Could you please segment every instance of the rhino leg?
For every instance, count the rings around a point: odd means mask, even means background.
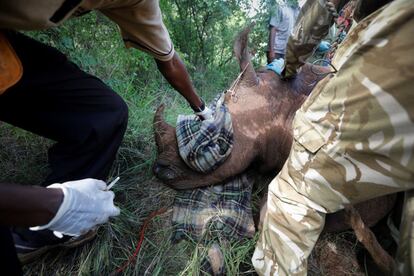
[[[364,223],[361,217],[358,212],[353,206],[349,205],[345,209],[347,221],[354,231],[359,242],[361,242],[370,254],[372,258],[376,264],[382,271],[386,275],[391,275],[395,265],[393,258],[384,250],[378,242],[373,232]]]
[[[361,216],[362,220],[368,227],[372,227],[388,214],[393,208],[395,204],[396,198],[396,194],[395,194],[385,196],[372,199],[355,205],[355,208]],[[347,223],[345,210],[342,210],[335,213],[327,215],[324,229],[323,232],[337,232],[344,231],[350,228],[350,225]]]

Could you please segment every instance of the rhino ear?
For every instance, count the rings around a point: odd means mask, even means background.
[[[174,127],[173,127],[167,123],[165,121],[163,117],[165,106],[166,105],[162,104],[157,108],[155,115],[154,116],[153,125],[155,137],[156,145],[159,150],[163,148],[163,136],[168,133],[172,132],[173,134],[174,130]]]
[[[240,32],[236,38],[234,43],[233,50],[235,55],[238,60],[241,72],[245,71],[242,76],[242,81],[244,85],[249,86],[254,86],[258,84],[258,79],[255,71],[252,64],[251,59],[249,52],[248,45],[248,36],[252,28],[254,27],[255,23],[252,23]]]

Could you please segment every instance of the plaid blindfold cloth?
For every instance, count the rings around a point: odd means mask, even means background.
[[[227,158],[230,154],[232,149],[234,140],[233,135],[233,128],[230,114],[224,102],[224,92],[213,100],[209,107],[213,112],[214,119],[201,121],[196,115],[179,115],[177,119],[176,130],[176,137],[177,137],[179,153],[183,161],[192,169],[198,172],[205,173],[209,173],[219,167]]]
[[[254,236],[255,230],[251,206],[251,196],[254,179],[245,173],[235,177],[224,184],[191,190],[186,190],[178,191],[175,197],[173,207],[172,224],[174,229],[172,235],[172,242],[178,242],[184,239],[187,240],[199,241],[204,238],[213,237],[222,237],[228,240],[251,238]]]

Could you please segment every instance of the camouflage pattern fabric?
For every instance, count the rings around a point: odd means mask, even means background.
[[[227,159],[231,152],[234,143],[231,115],[227,107],[224,103],[224,92],[215,98],[209,106],[213,113],[214,119],[201,121],[197,115],[179,115],[177,119],[176,130],[176,134],[178,145],[179,153],[183,161],[193,170],[204,173],[210,172],[216,169]]]
[[[199,241],[203,238],[209,240],[212,238],[222,237],[228,240],[247,238],[253,238],[255,230],[252,214],[251,205],[251,195],[253,183],[253,179],[246,174],[238,176],[226,183],[219,185],[191,190],[178,191],[174,200],[172,222],[174,228],[172,236],[173,243],[185,239]]]
[[[380,196],[414,188],[414,98],[411,94],[413,90],[414,72],[414,6],[411,0],[396,0],[366,18],[357,24],[338,49],[333,63],[338,70],[337,74],[326,78],[317,85],[308,99],[296,114],[293,124],[294,139],[289,157],[282,170],[269,186],[267,209],[263,223],[263,228],[252,259],[256,271],[261,275],[305,275],[307,271],[307,260],[323,228],[326,213],[331,213],[344,208],[344,204],[353,204]],[[401,236],[400,244],[408,247],[413,238],[410,232],[411,238]],[[412,262],[403,262],[402,267],[398,267],[399,271],[410,271],[404,266],[409,266]],[[402,260],[414,256],[411,250],[411,256],[401,256]]]
[[[314,0],[312,1],[308,0],[304,5],[301,10],[297,19],[295,28],[292,35],[290,37],[286,48],[285,63],[285,70],[281,73],[284,77],[289,78],[296,75],[297,71],[313,53],[320,42],[328,33],[332,23],[333,17],[326,7],[326,0]]]

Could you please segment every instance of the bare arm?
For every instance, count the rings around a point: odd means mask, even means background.
[[[269,28],[269,36],[268,47],[268,51],[267,62],[270,63],[275,59],[274,45],[275,41],[276,33],[276,29],[274,26],[270,25]]]
[[[63,192],[59,189],[49,189],[40,187],[16,185],[0,184],[0,224],[10,226],[30,226],[47,224],[55,215],[59,208],[63,200]]]
[[[201,99],[197,94],[193,86],[188,73],[184,64],[176,52],[172,59],[168,61],[162,61],[155,59],[159,70],[165,78],[172,86],[176,90],[186,99],[191,106],[196,108],[201,107],[202,103]]]

